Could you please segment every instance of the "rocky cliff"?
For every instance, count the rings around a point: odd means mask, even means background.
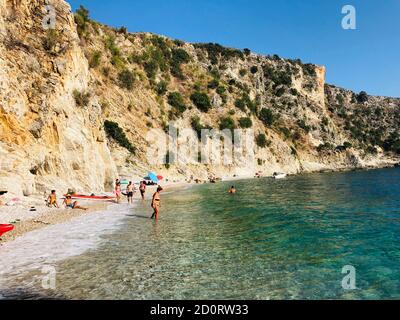
[[[42,192],[56,186],[61,190],[71,187],[84,191],[98,192],[108,188],[116,176],[139,177],[152,169],[172,179],[244,176],[251,176],[258,171],[268,174],[278,171],[293,173],[393,165],[399,161],[400,145],[399,127],[400,119],[400,99],[372,97],[364,93],[356,93],[325,84],[325,68],[275,56],[260,56],[249,51],[225,48],[217,44],[193,44],[145,33],[128,33],[125,28],[115,29],[100,24],[91,20],[87,11],[82,8],[74,15],[66,2],[59,0],[0,0],[0,189],[7,189],[18,195]],[[146,136],[151,129],[160,129],[156,140],[164,139],[170,122],[177,128],[192,128],[198,132],[203,128],[231,129],[250,128],[255,132],[254,161],[238,165],[200,164],[188,164],[184,158],[172,165],[149,164],[146,154],[152,143]],[[49,13],[45,8],[50,3],[55,9],[55,29],[47,28],[43,25]],[[194,149],[187,141],[180,141],[183,147]]]

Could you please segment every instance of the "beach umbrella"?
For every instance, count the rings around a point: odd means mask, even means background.
[[[159,175],[158,174],[157,179],[160,181],[164,179],[163,176]]]
[[[147,180],[152,181],[156,183],[158,183],[159,180],[156,174],[151,172],[147,174],[149,175],[143,179]]]

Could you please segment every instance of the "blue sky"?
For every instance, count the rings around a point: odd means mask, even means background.
[[[126,26],[130,32],[147,31],[177,39],[193,42],[215,42],[227,46],[238,48],[248,48],[257,53],[266,54],[276,54],[288,58],[299,58],[305,61],[327,66],[327,82],[359,92],[363,89],[370,94],[400,97],[400,0],[258,0],[154,0],[150,1],[126,0],[68,0],[74,11],[81,4],[88,8],[93,19],[114,27]],[[341,12],[343,5],[352,4],[357,10],[357,30],[345,30],[340,26],[343,16]]]

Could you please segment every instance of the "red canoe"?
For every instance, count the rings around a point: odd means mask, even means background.
[[[8,232],[13,230],[14,228],[14,226],[9,224],[0,224],[0,237],[4,234]]]
[[[112,196],[95,196],[85,195],[75,194],[70,196],[72,197],[70,198],[77,200],[84,200],[101,201],[106,201],[113,200],[116,198]],[[65,198],[68,195],[64,195]]]

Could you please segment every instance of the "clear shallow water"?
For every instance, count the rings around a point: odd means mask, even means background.
[[[239,192],[233,196],[226,194],[231,183],[200,186],[164,195],[161,219],[158,224],[148,219],[151,214],[148,202],[133,209],[124,208],[124,219],[113,233],[102,237],[102,244],[83,254],[54,263],[57,271],[57,289],[49,292],[40,288],[40,271],[27,271],[9,280],[5,297],[14,297],[17,287],[19,296],[31,298],[46,297],[78,299],[400,299],[400,169],[388,169],[375,171],[306,175],[279,181],[265,179],[235,182]],[[344,291],[341,286],[344,265],[353,265],[357,272],[357,291]]]

